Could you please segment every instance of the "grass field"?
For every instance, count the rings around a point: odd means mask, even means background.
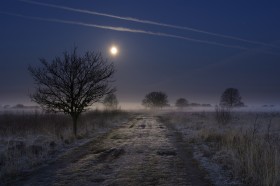
[[[56,158],[56,156],[69,149],[82,144],[100,134],[104,133],[114,127],[119,125],[123,122],[128,120],[130,114],[123,111],[90,111],[83,114],[79,120],[78,127],[78,138],[73,137],[71,118],[61,114],[49,114],[36,112],[30,113],[2,113],[0,116],[0,179],[7,175],[11,176],[16,175],[22,171],[29,170],[38,166],[47,161],[50,161]]]
[[[279,156],[280,150],[280,114],[276,112],[236,112],[216,110],[216,112],[178,112],[168,111],[153,113],[152,115],[158,115],[161,122],[163,122],[181,133],[186,143],[191,144],[193,151],[193,157],[198,161],[200,166],[208,172],[210,179],[214,185],[238,185],[242,184],[257,185],[280,185],[280,160]],[[10,177],[15,176],[25,171],[33,169],[45,163],[53,160],[64,152],[81,145],[101,134],[103,134],[129,120],[136,113],[120,111],[91,111],[83,114],[79,120],[78,129],[78,137],[74,138],[72,134],[72,128],[71,119],[63,114],[29,113],[4,113],[0,115],[0,174],[1,178],[8,175]]]
[[[161,119],[183,133],[186,141],[193,144],[194,156],[200,162],[201,166],[208,170],[213,182],[218,185],[229,184],[271,185],[280,185],[280,159],[279,155],[280,151],[280,113],[261,113],[249,112],[230,112],[231,118],[227,123],[220,123],[215,112],[196,112],[192,113],[178,112],[165,114]],[[224,178],[218,178],[224,175]],[[226,178],[229,182],[225,182]]]

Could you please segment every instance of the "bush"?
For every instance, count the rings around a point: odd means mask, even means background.
[[[219,124],[223,124],[224,125],[230,122],[232,119],[231,109],[228,107],[226,107],[216,106],[215,111],[215,116],[216,120]]]

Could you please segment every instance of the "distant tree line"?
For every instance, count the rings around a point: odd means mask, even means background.
[[[29,106],[22,104],[18,103],[20,104],[17,104],[13,106],[9,105],[5,105],[1,107],[0,105],[0,108],[7,109],[22,109],[20,110],[25,109],[38,109],[41,107],[37,106]]]
[[[241,97],[238,89],[234,88],[227,88],[222,94],[220,100],[219,106],[224,107],[230,108],[239,107],[244,107],[245,105],[242,101],[242,97]],[[168,97],[164,92],[158,91],[160,92],[151,92],[146,95],[141,104],[147,108],[153,108],[153,109],[157,108],[161,108],[170,106],[168,103]],[[210,107],[213,105],[209,104],[189,103],[190,102],[186,99],[184,98],[180,98],[176,100],[175,105],[177,108],[182,109],[186,107],[194,107],[198,106],[205,107]]]
[[[181,109],[187,107],[200,107],[198,106],[203,107],[210,107],[213,105],[209,104],[204,104],[194,103],[190,103],[184,98],[180,98],[176,100],[175,105],[176,107]]]

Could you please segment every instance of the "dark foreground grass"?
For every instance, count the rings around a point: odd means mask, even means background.
[[[72,122],[70,117],[66,115],[60,113],[56,114],[39,112],[27,113],[21,112],[23,113],[6,113],[0,114],[0,137],[10,137],[14,136],[19,137],[24,137],[28,135],[37,135],[41,134],[45,135],[52,135],[61,138],[65,130],[72,131]],[[108,125],[107,121],[111,121],[128,115],[128,113],[120,110],[110,111],[102,111],[97,110],[93,111],[90,111],[83,114],[81,116],[78,123],[78,131],[79,135],[82,135],[90,129],[105,127]]]
[[[81,116],[78,122],[78,137],[74,138],[72,131],[72,121],[69,116],[62,114],[55,114],[39,112],[27,113],[4,113],[0,114],[0,182],[5,176],[5,178],[18,175],[23,171],[36,167],[46,161],[55,157],[65,149],[78,145],[84,141],[95,136],[99,133],[103,133],[129,119],[131,114],[120,110],[110,111],[100,111],[96,110],[94,111],[89,111],[81,115]]]

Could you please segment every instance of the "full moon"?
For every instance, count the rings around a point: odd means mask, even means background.
[[[118,48],[114,46],[112,46],[110,50],[110,53],[113,55],[117,55],[118,51]]]

